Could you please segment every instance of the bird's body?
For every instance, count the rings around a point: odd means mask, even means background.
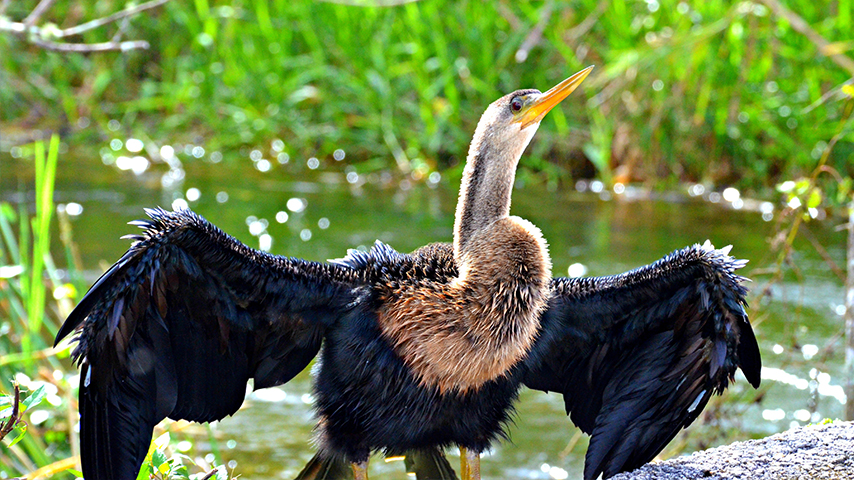
[[[393,454],[415,449],[456,444],[480,452],[501,435],[520,384],[516,364],[495,366],[490,345],[465,349],[461,342],[477,343],[464,327],[453,323],[464,318],[459,312],[473,307],[460,299],[454,302],[451,287],[456,277],[451,256],[433,256],[439,249],[402,255],[379,243],[358,267],[352,256],[340,262],[352,261],[366,286],[353,311],[353,316],[329,332],[325,340],[315,384],[320,444],[332,453],[344,453],[348,459],[366,459],[371,451],[384,449]],[[424,319],[419,312],[432,309],[433,296],[447,298],[447,312]],[[447,345],[445,357],[438,348],[432,353],[424,344],[433,336],[433,345]],[[460,380],[444,372],[466,369]]]
[[[477,455],[501,437],[521,385],[562,393],[573,421],[592,437],[584,478],[606,477],[650,461],[679,430],[697,417],[713,392],[721,392],[739,365],[753,385],[758,385],[760,359],[754,336],[742,308],[744,289],[734,271],[743,264],[709,245],[686,248],[648,267],[619,276],[590,279],[552,279],[547,246],[536,226],[508,213],[517,162],[543,115],[581,82],[589,68],[543,94],[535,90],[515,91],[492,104],[481,119],[470,149],[457,210],[453,244],[434,244],[404,255],[378,242],[369,252],[352,251],[344,258],[324,265],[251,250],[192,212],[153,210],[131,249],[95,284],[61,328],[58,339],[83,324],[74,355],[83,365],[80,399],[83,470],[87,480],[135,478],[155,424],[165,417],[208,422],[236,412],[249,377],[259,389],[287,382],[320,353],[315,388],[320,457],[350,462],[362,479],[370,452],[429,451],[456,444],[466,453],[464,478],[477,478]]]

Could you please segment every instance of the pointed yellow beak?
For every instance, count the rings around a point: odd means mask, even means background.
[[[524,113],[516,121],[521,123],[521,128],[523,129],[530,125],[538,122],[555,106],[574,91],[588,75],[594,67],[590,66],[569,77],[535,99]]]

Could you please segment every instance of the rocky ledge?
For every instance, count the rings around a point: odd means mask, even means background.
[[[656,463],[648,464],[633,472],[614,476],[611,480],[735,480],[739,479],[762,480],[817,480],[821,479],[836,480],[854,479],[854,422],[836,422],[797,428],[761,439],[735,443]]]

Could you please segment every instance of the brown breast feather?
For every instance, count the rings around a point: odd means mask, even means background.
[[[536,337],[540,322],[539,318],[548,301],[551,267],[546,244],[537,228],[527,221],[514,217],[507,217],[491,224],[472,237],[462,258],[459,276],[448,283],[421,279],[401,279],[391,284],[381,285],[383,305],[378,313],[380,328],[397,353],[417,377],[422,385],[436,387],[440,392],[476,390],[486,382],[499,378],[525,357]]]

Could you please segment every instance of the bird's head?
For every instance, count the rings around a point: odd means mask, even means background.
[[[511,193],[519,160],[546,113],[574,91],[592,70],[591,66],[569,77],[544,93],[534,89],[519,90],[501,97],[489,106],[480,119],[470,146],[461,184],[459,200],[457,206],[454,235],[454,253],[456,261],[461,262],[465,247],[474,233],[498,220],[509,215]]]
[[[482,116],[475,132],[473,146],[481,148],[487,145],[492,148],[518,158],[536,131],[542,118],[555,106],[575,90],[594,67],[590,66],[566,79],[544,93],[534,89],[517,90],[498,99],[489,106]]]

